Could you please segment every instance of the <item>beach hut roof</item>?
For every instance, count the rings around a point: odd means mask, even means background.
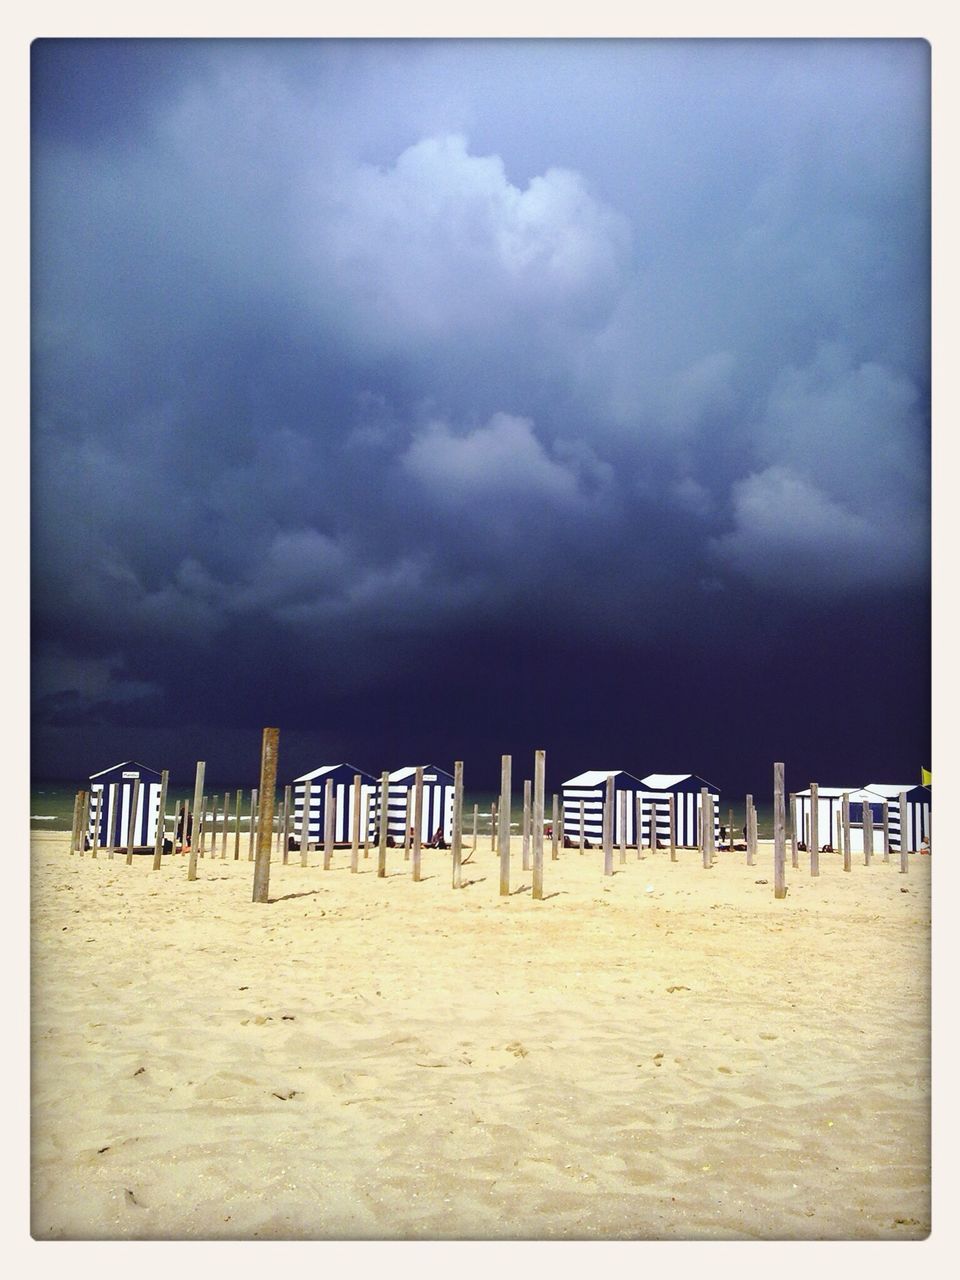
[[[623,776],[634,781],[640,781],[622,770],[612,769],[610,770],[590,770],[566,781],[561,786],[566,787],[595,787],[603,785],[610,776],[616,777]]]
[[[860,789],[852,786],[842,787],[818,786],[818,796],[821,798],[842,798],[843,794],[848,794],[852,797]],[[795,793],[798,797],[809,797],[811,794],[810,787]]]
[[[294,782],[304,782],[308,780],[313,780],[333,771],[342,769],[348,771],[351,775],[360,774],[362,778],[371,779],[372,775],[347,763],[340,764],[321,766],[294,779]]]
[[[720,790],[712,784],[696,775],[689,773],[681,774],[650,774],[642,779],[643,784],[652,790],[659,791],[669,790],[688,780],[694,780],[713,790]]]
[[[159,771],[155,770],[136,761],[128,760],[117,764],[109,768],[90,775],[91,780],[102,777],[120,770],[133,771],[133,769],[160,777]]]
[[[418,766],[406,766],[389,773],[390,782],[413,780]],[[438,776],[452,780],[453,775],[447,771],[433,765],[424,765],[423,768],[425,780],[434,780]]]
[[[908,793],[921,788],[921,784],[912,783],[906,784],[887,784],[869,783],[865,789],[879,794],[887,798],[897,798],[902,791]],[[929,787],[923,787],[922,790],[929,791]]]

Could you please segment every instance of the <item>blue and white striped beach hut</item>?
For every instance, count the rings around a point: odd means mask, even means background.
[[[868,783],[866,790],[881,797],[888,805],[888,825],[891,850],[901,851],[901,831],[904,820],[900,810],[900,794],[905,793],[906,807],[905,831],[907,851],[920,851],[923,840],[931,835],[931,815],[932,795],[930,787],[917,784],[892,784]]]
[[[153,847],[156,837],[162,774],[135,761],[126,761],[90,776],[90,806],[87,836],[92,847],[96,813],[96,795],[102,795],[98,845],[107,848],[126,847],[127,841],[134,780],[139,778],[139,785],[134,833],[134,847]]]
[[[322,844],[325,833],[326,811],[326,784],[329,779],[333,782],[334,824],[334,843],[344,845],[352,842],[354,814],[359,804],[361,841],[368,835],[372,836],[376,821],[376,803],[377,780],[372,775],[349,764],[321,766],[295,779],[293,783],[293,813],[292,834],[299,847],[302,837],[305,784],[309,779],[311,786],[308,842]],[[368,797],[369,803],[367,833],[362,826]],[[360,778],[359,788],[355,787],[354,779],[358,774]]]
[[[618,846],[621,842],[621,794],[626,793],[625,817],[626,823],[624,844],[636,845],[636,794],[645,790],[640,780],[623,770],[589,770],[562,783],[563,827],[564,837],[577,845],[582,838],[592,846],[601,846],[603,839],[603,810],[606,793],[607,778],[612,776],[614,780],[613,808],[614,812],[612,843]],[[583,831],[580,825],[581,802],[583,806]]]
[[[860,795],[861,788],[853,786],[842,787],[818,785],[817,826],[818,844],[822,847],[829,844],[835,851],[841,847],[842,803],[843,795],[848,794],[851,799],[851,849],[858,847],[862,852],[862,840],[858,846],[854,844],[853,829],[855,807],[853,797]],[[811,791],[809,787],[796,793],[796,839],[809,849],[811,836]],[[862,824],[862,809],[858,807],[856,811],[858,815],[857,822]],[[877,825],[880,821],[880,810],[876,810]],[[876,797],[878,804],[882,804],[882,797]]]
[[[425,765],[423,769],[422,809],[420,835],[421,842],[431,841],[438,830],[442,830],[444,841],[449,845],[452,841],[454,789],[454,779],[452,774],[434,765]],[[414,794],[417,766],[405,766],[390,773],[387,810],[388,833],[398,845],[403,842],[406,829],[409,797],[409,819],[411,830],[414,824]],[[379,787],[378,783],[376,810],[378,826],[380,808]]]
[[[656,773],[645,776],[641,781],[649,799],[656,801],[657,833],[660,844],[669,842],[669,819],[668,798],[673,795],[675,803],[676,842],[679,847],[698,847],[700,840],[700,816],[701,788],[706,788],[712,801],[715,848],[719,842],[719,788],[697,775]],[[648,838],[649,828],[644,817],[644,836]]]

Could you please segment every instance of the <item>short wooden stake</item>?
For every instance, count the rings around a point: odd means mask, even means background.
[[[328,777],[325,782],[324,793],[324,825],[323,848],[323,870],[329,870],[331,865],[335,834],[335,802],[332,778]],[[381,837],[381,847],[385,848],[385,837]]]
[[[225,860],[227,856],[227,848],[229,829],[229,820],[231,805],[230,791],[224,794],[224,802],[222,814],[221,858],[221,860]]]
[[[234,852],[233,856],[234,860],[239,860],[241,821],[242,795],[243,795],[242,789],[238,789],[236,793],[236,809],[234,839]]]
[[[253,902],[269,902],[269,886],[273,823],[279,748],[279,727],[265,727],[262,734],[260,781],[258,794],[257,839],[252,898]]]
[[[499,859],[499,896],[509,896],[510,864],[510,849],[511,833],[510,829],[512,794],[511,768],[512,762],[510,755],[501,755],[501,786],[499,804],[499,824],[498,837]]]
[[[797,828],[797,798],[795,793],[790,793],[789,798],[789,813],[791,848],[791,866],[795,869],[799,869],[799,858]]]
[[[649,818],[650,830],[650,845],[651,853],[656,854],[658,848],[657,827],[657,802],[651,799],[650,804]]]
[[[820,873],[819,862],[820,844],[819,821],[819,791],[817,783],[810,783],[811,820],[810,825],[810,871],[811,877],[818,877]]]
[[[137,812],[140,790],[140,780],[138,776],[132,780],[131,797],[131,805],[128,823],[126,865],[132,865],[134,843],[137,832]]]
[[[579,850],[581,854],[584,852],[586,839],[585,834],[585,802],[581,800],[579,806]]]
[[[614,798],[615,779],[613,775],[608,775],[606,781],[606,789],[602,821],[602,837],[604,861],[604,875],[610,877],[613,873],[613,856],[612,852],[613,840]]]
[[[883,863],[890,863],[890,843],[889,820],[889,808],[888,803],[885,799],[882,804],[882,830],[883,852]]]
[[[259,798],[258,789],[254,788],[251,794],[250,827],[248,846],[248,861],[254,861],[257,845],[257,837],[259,806]]]
[[[530,868],[530,838],[531,816],[531,780],[525,780],[523,784],[522,842],[522,869],[527,872]]]
[[[551,860],[558,860],[559,856],[560,836],[559,821],[559,798],[556,792],[552,794]]]
[[[77,853],[78,845],[78,833],[80,821],[81,800],[82,792],[78,791],[75,796],[73,811],[70,845],[70,851],[71,857]]]
[[[421,881],[422,841],[423,795],[423,781],[424,771],[422,766],[416,766],[414,780],[414,825],[411,861],[412,879],[416,882]]]
[[[312,778],[307,778],[304,782],[302,817],[300,835],[300,857],[301,867],[307,867],[309,860],[310,826],[312,801]],[[354,827],[358,833],[359,819],[359,776],[355,776],[355,807],[356,813]]]
[[[745,820],[747,853],[746,860],[746,866],[754,866],[756,859],[756,847],[753,839],[752,824],[753,800],[752,794],[747,794],[745,801]]]
[[[668,798],[669,844],[670,859],[672,863],[677,861],[676,828],[676,816],[675,797],[672,793]]]
[[[545,750],[535,750],[535,761],[533,797],[533,837],[532,898],[540,901],[543,897],[543,862],[544,816],[545,760]]]
[[[119,784],[111,783],[109,789],[108,812],[108,827],[107,836],[109,844],[108,859],[114,859],[116,850],[119,846],[121,837],[120,830],[121,820],[119,799],[120,795]]]
[[[203,810],[204,793],[203,789],[205,773],[205,762],[199,761],[196,766],[195,785],[193,807],[193,827],[190,832],[189,839],[188,881],[195,881],[197,877],[197,863],[200,827]],[[185,824],[184,831],[184,842],[188,839],[187,833],[188,829]]]
[[[207,816],[209,801],[208,795],[203,795],[201,801],[201,809],[198,815],[199,821],[197,838],[198,842],[199,857],[204,859],[207,830]]]
[[[351,874],[357,874],[359,857],[361,813],[363,808],[361,799],[362,795],[362,779],[360,774],[354,774],[353,779],[351,819],[351,841],[350,870]]]
[[[410,854],[410,832],[413,797],[412,788],[408,788],[406,793],[405,802],[404,835],[403,844],[404,860],[409,862]]]
[[[900,825],[900,874],[908,874],[909,864],[909,854],[907,844],[907,827],[908,815],[906,799],[906,792],[899,792]]]
[[[452,826],[452,888],[457,889],[462,888],[462,829],[463,807],[463,761],[454,761],[454,788]]]
[[[160,869],[163,849],[165,828],[165,813],[169,775],[169,770],[163,770],[161,774],[161,784],[152,870]]]
[[[620,827],[619,838],[620,864],[626,864],[626,843],[627,809],[628,795],[625,789],[620,792],[619,811],[619,819]]]
[[[862,823],[864,850],[864,864],[868,866],[872,864],[873,848],[873,823],[871,806],[867,800],[862,800]]]
[[[370,813],[372,806],[372,798],[370,793],[368,792],[364,800],[364,822],[363,845],[363,855],[365,860],[369,857],[370,841]]]
[[[850,808],[849,793],[843,793],[841,805],[841,816],[843,836],[843,870],[847,872],[851,871],[852,863],[850,816]]]
[[[493,801],[491,805],[491,853],[497,852],[497,821],[498,809],[497,802]]]
[[[181,832],[180,851],[181,857],[189,849],[188,838],[188,833],[190,830],[190,803],[189,799],[185,799],[182,806],[182,823]]]
[[[381,878],[386,878],[386,856],[389,819],[389,772],[384,771],[381,776],[380,799],[378,861],[377,876]]]
[[[98,851],[100,832],[101,812],[103,792],[103,788],[101,785],[96,794],[94,806],[94,821],[91,856],[96,860]]]
[[[284,790],[283,811],[283,818],[281,834],[282,844],[282,862],[287,864],[289,860],[289,852],[290,836],[293,820],[293,806],[292,785],[287,785]]]
[[[473,807],[472,843],[471,850],[476,852],[478,843],[478,827],[479,807],[477,802]]]
[[[784,763],[774,763],[774,864],[775,898],[782,899],[786,897],[785,864],[785,812],[784,789]]]
[[[708,827],[712,829],[712,807],[709,803],[709,793],[707,788],[701,788],[700,799],[700,839],[703,869],[708,869],[712,864]],[[709,819],[708,816],[708,804],[709,806]]]

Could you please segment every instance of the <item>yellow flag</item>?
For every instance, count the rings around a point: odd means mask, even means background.
[[[921,777],[922,785],[927,786],[932,785],[932,775],[930,771],[922,767],[921,770]]]

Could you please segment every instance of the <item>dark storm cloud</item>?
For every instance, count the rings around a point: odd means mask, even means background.
[[[307,723],[335,697],[374,698],[413,675],[438,640],[485,628],[508,653],[547,608],[569,640],[698,652],[704,612],[726,603],[709,643],[749,649],[758,609],[827,608],[839,597],[923,589],[928,571],[927,48],[918,42],[599,42],[518,42],[39,42],[34,47],[34,586],[38,718],[166,716],[174,690],[188,691],[199,716],[225,717],[227,674],[261,686],[261,703]],[[264,633],[274,670],[262,671]]]

